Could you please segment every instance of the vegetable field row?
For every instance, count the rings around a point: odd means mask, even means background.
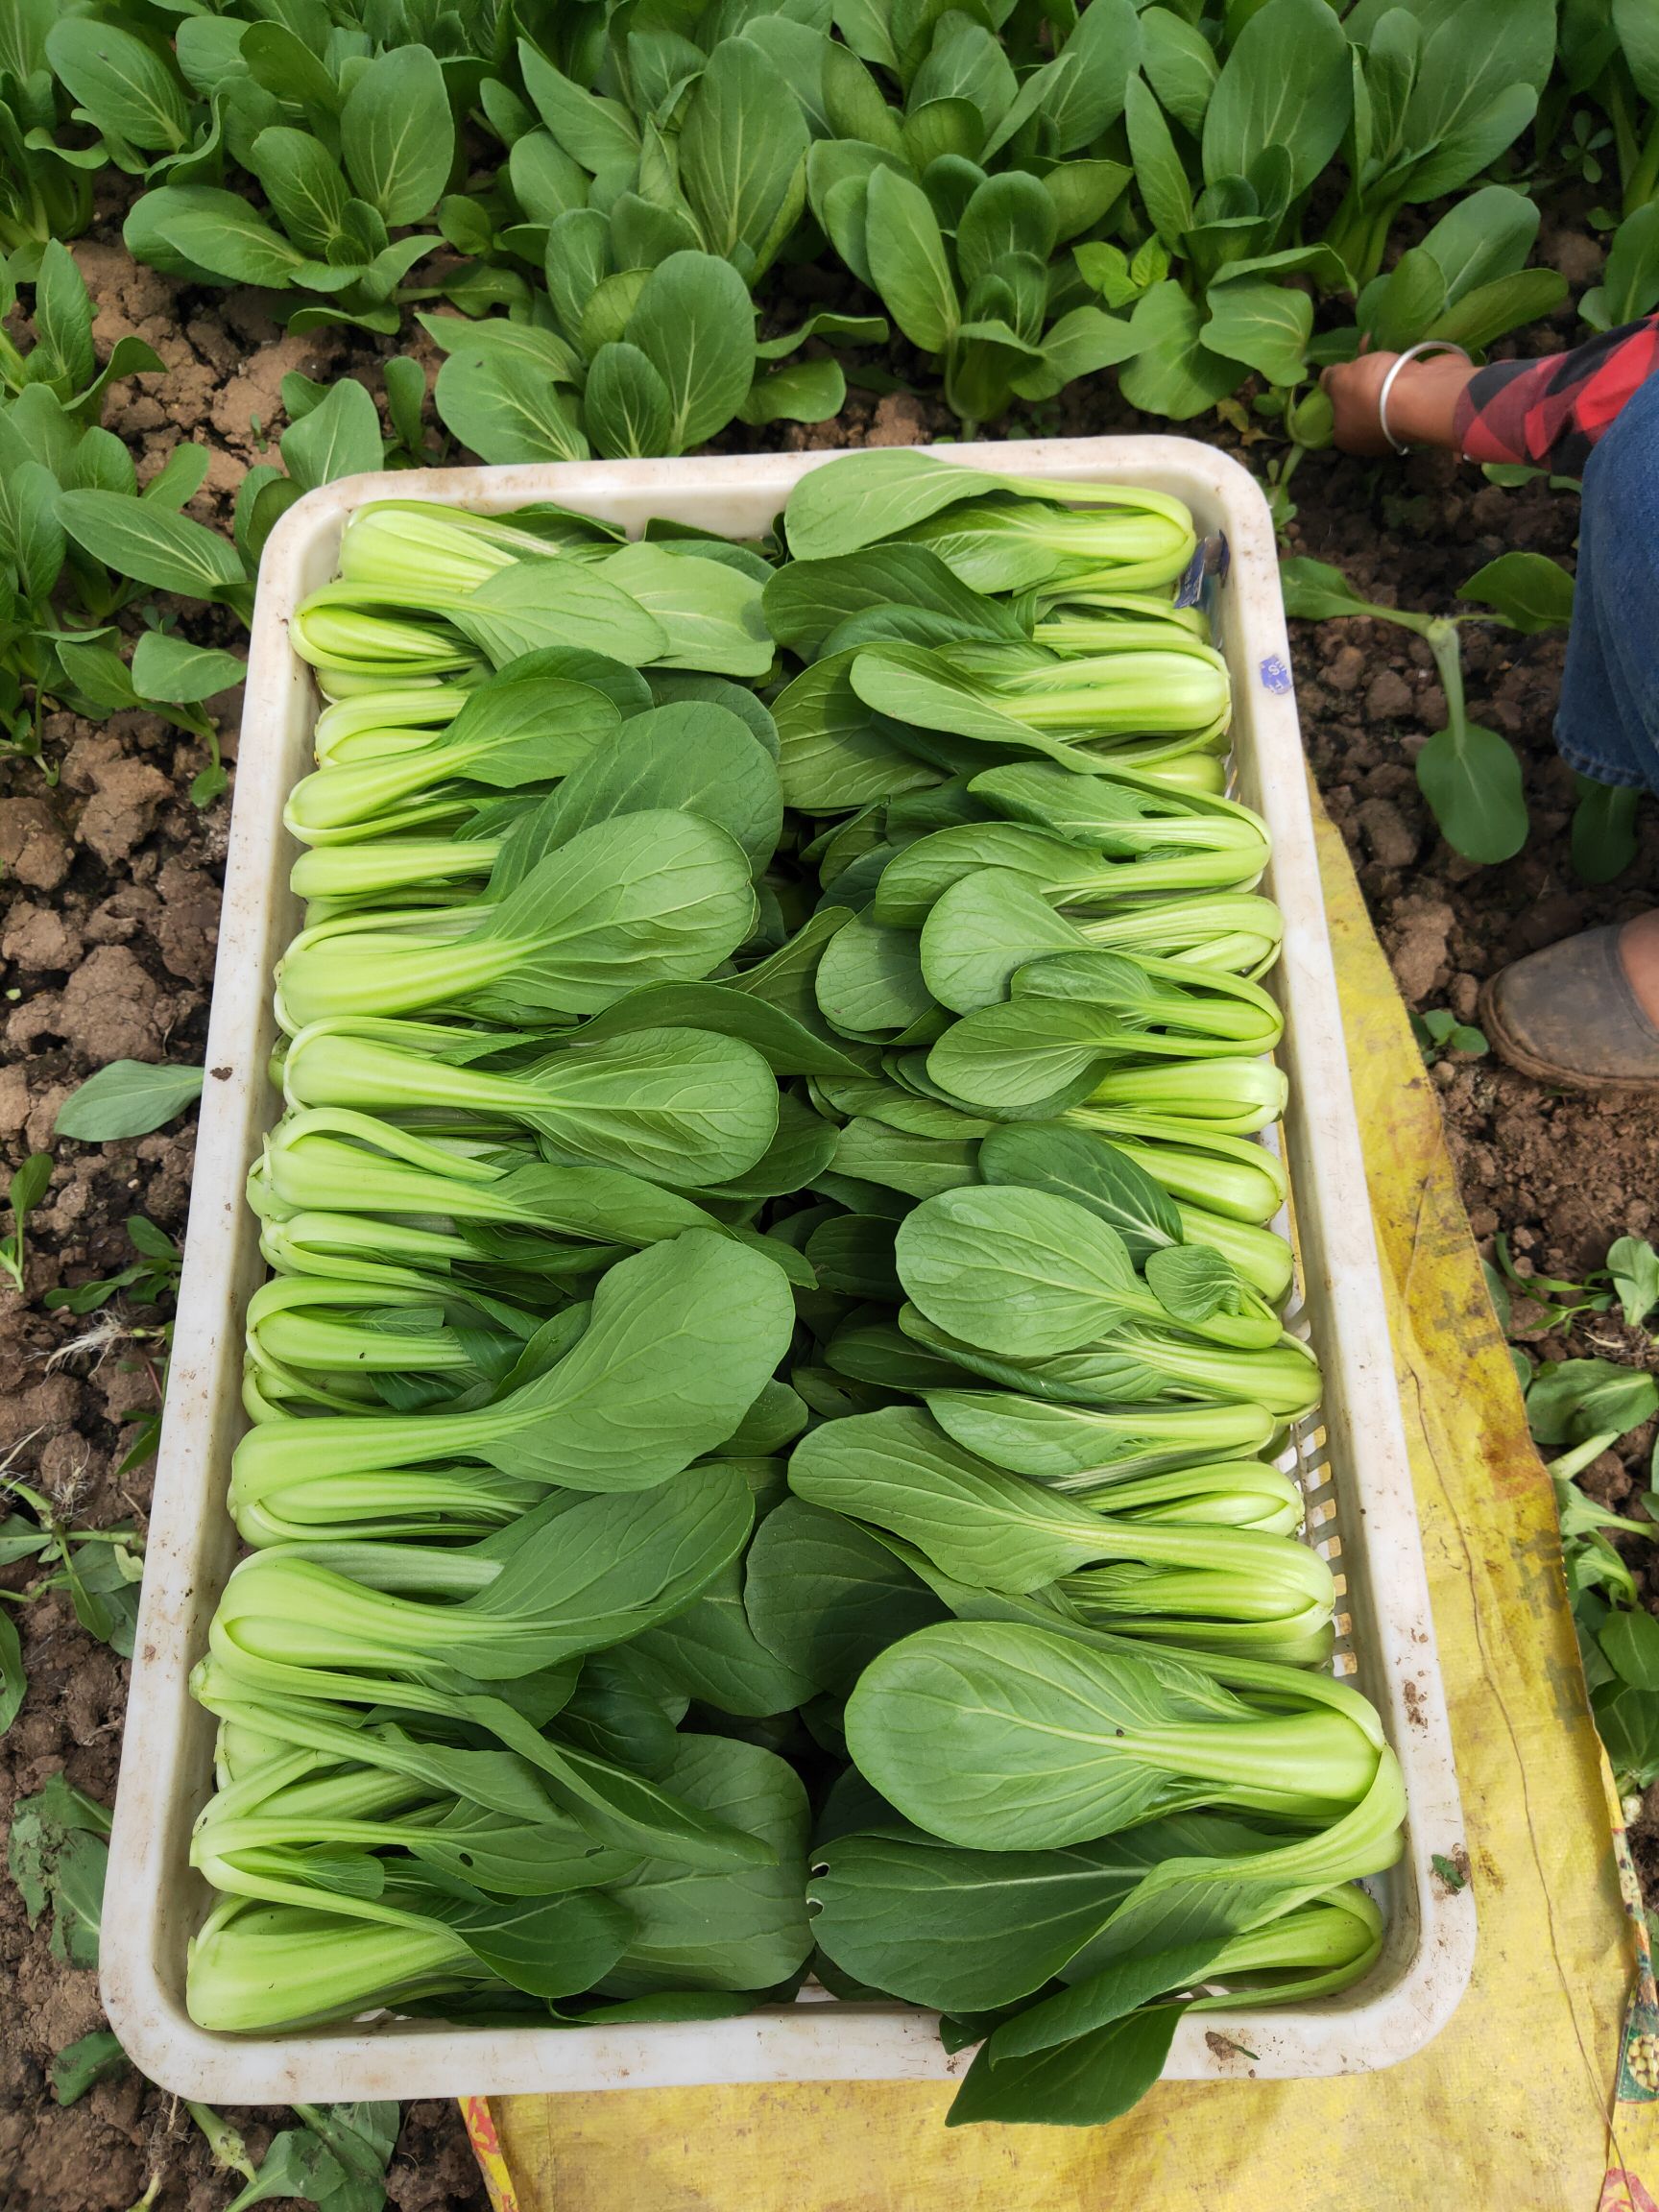
[[[154,591],[246,611],[261,546],[277,516],[305,490],[347,472],[471,454],[491,463],[679,453],[729,429],[828,421],[854,387],[942,394],[961,422],[1040,430],[1078,381],[1112,375],[1135,408],[1180,422],[1214,410],[1262,449],[1282,515],[1300,454],[1330,436],[1317,371],[1358,347],[1446,337],[1477,349],[1563,304],[1564,278],[1532,263],[1543,195],[1565,184],[1590,197],[1613,247],[1580,311],[1603,328],[1659,301],[1658,141],[1644,119],[1659,80],[1659,49],[1643,0],[1557,11],[1553,0],[1238,1],[944,8],[925,0],[738,0],[614,8],[269,0],[222,12],[156,0],[64,11],[50,0],[4,0],[0,27],[0,303],[31,311],[33,349],[0,338],[0,703],[10,749],[41,757],[42,718],[59,706],[96,719],[142,704],[209,749],[194,796],[205,805],[225,787],[207,701],[234,676],[180,637]],[[126,335],[99,368],[91,308],[65,245],[88,228],[97,190],[113,196],[132,255],[187,285],[257,288],[295,333],[339,324],[388,349],[379,381],[285,379],[280,446],[241,479],[231,544],[180,512],[201,489],[205,451],[186,444],[140,496],[128,451],[99,424],[109,381],[162,367],[147,342]],[[1430,800],[1458,848],[1480,859],[1514,852],[1527,826],[1502,740],[1470,728]]]
[[[970,422],[1049,398],[1075,376],[1117,366],[1136,405],[1181,420],[1204,411],[1256,373],[1285,399],[1315,363],[1352,352],[1361,328],[1390,347],[1439,334],[1479,345],[1560,303],[1560,276],[1526,266],[1539,219],[1527,188],[1572,155],[1629,223],[1591,310],[1604,325],[1652,301],[1654,156],[1640,120],[1659,74],[1659,43],[1638,0],[1603,12],[1522,0],[1334,8],[1326,0],[1235,0],[1223,10],[1094,0],[1086,7],[736,0],[624,10],[370,6],[359,13],[291,0],[242,16],[145,8],[61,17],[48,0],[11,0],[6,241],[24,254],[86,224],[89,171],[110,162],[143,183],[125,227],[136,256],[183,278],[293,292],[295,318],[396,333],[407,307],[440,300],[463,317],[422,313],[452,357],[438,400],[446,426],[489,461],[682,450],[731,420],[824,419],[841,403],[839,347],[880,344],[888,324],[940,367],[950,406]],[[749,295],[767,308],[789,269],[828,252],[883,313],[823,313],[757,346]],[[1407,211],[1464,191],[1505,158],[1512,175],[1455,207],[1384,276],[1386,252]],[[1608,127],[1557,149],[1566,104],[1586,94]],[[1355,300],[1353,317],[1313,333],[1317,300]],[[681,371],[687,316],[702,340],[695,391]]]

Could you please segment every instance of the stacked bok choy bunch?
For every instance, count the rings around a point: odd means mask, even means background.
[[[1368,1704],[1330,1676],[1334,1586],[1274,1455],[1320,1394],[1314,1358],[1280,1321],[1292,1276],[1278,1157],[1259,1141],[1284,1107],[1263,825],[1223,793],[1227,671],[1175,586],[1195,567],[1190,517],[1158,493],[1034,484],[891,451],[838,459],[803,478],[766,549],[657,524],[643,544],[549,506],[495,521],[412,505],[366,509],[347,528],[340,575],[295,621],[329,703],[288,812],[307,922],[276,976],[285,1110],[250,1182],[274,1274],[249,1308],[247,1410],[229,1503],[252,1553],[229,1580],[196,1690],[220,1719],[220,1792],[201,1818],[195,1857],[223,1897],[193,1948],[189,2002],[204,2025],[247,2031],[391,2008],[500,2021],[710,2017],[791,1995],[808,1970],[834,1995],[936,2007],[951,2047],[984,2040],[951,2118],[1090,2123],[1113,2117],[1157,2075],[1184,2008],[1318,1994],[1362,1975],[1382,1941],[1363,1878],[1398,1855],[1400,1774]]]

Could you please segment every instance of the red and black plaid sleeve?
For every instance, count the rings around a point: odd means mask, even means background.
[[[1465,458],[1483,463],[1531,463],[1565,474],[1580,474],[1593,447],[1639,386],[1659,368],[1659,313],[1602,334],[1577,349],[1542,358],[1495,363],[1477,372],[1458,400],[1454,427]]]

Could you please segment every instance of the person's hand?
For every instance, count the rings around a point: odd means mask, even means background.
[[[1355,359],[1327,367],[1319,380],[1334,407],[1333,443],[1343,452],[1367,457],[1379,457],[1393,450],[1381,423],[1381,397],[1384,381],[1399,355],[1392,351],[1361,351]],[[1390,396],[1391,410],[1404,383],[1417,364],[1412,363],[1403,372]]]
[[[1458,353],[1447,352],[1413,358],[1400,372],[1388,394],[1388,426],[1403,445],[1420,445],[1457,449],[1455,420],[1458,399],[1476,372],[1474,366]],[[1381,420],[1381,400],[1384,382],[1400,355],[1393,351],[1361,349],[1355,359],[1326,368],[1320,380],[1333,407],[1333,443],[1342,451],[1365,457],[1380,457],[1393,450]]]

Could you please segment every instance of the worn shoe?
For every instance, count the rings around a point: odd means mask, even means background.
[[[1659,1087],[1659,1031],[1640,1005],[1619,956],[1620,926],[1610,925],[1571,937],[1508,966],[1482,988],[1478,1018],[1493,1047],[1506,1063],[1538,1080],[1567,1088],[1596,1091],[1636,1091]]]

